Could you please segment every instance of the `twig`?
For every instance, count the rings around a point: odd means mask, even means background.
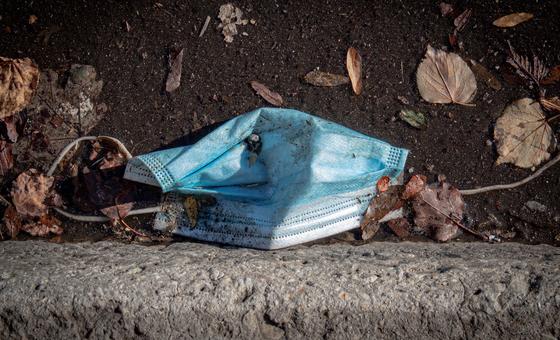
[[[147,235],[140,232],[133,228],[124,221],[125,220],[121,218],[117,221],[120,223],[127,229],[131,231],[131,232],[137,236],[144,237],[148,237]]]
[[[539,176],[545,171],[549,168],[555,164],[560,161],[560,152],[558,155],[549,161],[543,166],[531,175],[519,181],[513,183],[507,184],[501,184],[484,187],[473,189],[467,189],[459,190],[462,195],[470,195],[488,192],[491,191],[507,189],[512,189],[525,184]]]
[[[199,37],[200,38],[201,38],[207,29],[208,26],[211,19],[211,17],[209,16],[207,16],[204,24],[200,32]]]

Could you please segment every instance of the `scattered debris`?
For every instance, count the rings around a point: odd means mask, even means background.
[[[406,105],[410,105],[410,103],[408,99],[406,97],[399,95],[398,97],[397,95],[397,99],[403,104]]]
[[[450,16],[453,14],[454,10],[454,9],[453,5],[443,2],[442,1],[439,5],[442,17]]]
[[[515,13],[504,16],[497,19],[493,22],[493,26],[494,25],[501,28],[508,28],[513,27],[519,24],[527,21],[533,18],[533,14],[529,13],[521,12],[519,13]]]
[[[124,20],[124,21],[123,25],[126,32],[130,32],[131,31],[131,27],[127,20]]]
[[[472,14],[472,10],[470,9],[465,9],[461,14],[454,19],[455,33],[454,32],[455,35],[466,27],[466,25]]]
[[[198,214],[199,204],[195,197],[191,196],[187,196],[184,200],[183,202],[183,206],[187,215],[189,222],[189,224],[191,228],[195,228],[197,224],[198,218]]]
[[[550,85],[560,81],[560,65],[556,65],[549,71],[547,76],[541,80],[541,84],[546,85]]]
[[[474,98],[477,87],[476,80],[472,71],[461,57],[454,53],[447,53],[441,50],[436,50],[429,45],[424,59],[419,66],[417,72],[417,85],[420,93],[423,99],[431,103],[437,103],[441,104],[450,103],[455,103],[463,105],[468,105]]]
[[[384,192],[388,190],[390,185],[390,177],[388,176],[383,176],[377,181],[376,185],[377,191],[378,194]]]
[[[19,112],[29,103],[32,98],[33,94],[37,87],[39,79],[39,71],[36,65],[29,58],[19,59],[13,59],[0,57],[0,119],[4,119],[13,115]]]
[[[227,44],[233,42],[233,37],[238,34],[237,25],[246,25],[249,21],[245,19],[241,19],[243,14],[242,10],[229,3],[220,6],[218,18],[222,21],[221,22],[218,27],[222,29],[222,33],[224,36],[224,40]]]
[[[183,54],[184,50],[182,47],[180,50],[172,49],[169,55],[168,59],[169,71],[166,82],[166,91],[171,92],[175,91],[180,85],[181,81],[182,66]]]
[[[0,140],[0,176],[5,176],[8,172],[9,170],[13,168],[14,162],[13,158],[12,145],[6,141],[2,140]]]
[[[353,90],[356,95],[360,95],[362,91],[362,59],[358,51],[354,48],[350,47],[347,52],[347,58],[346,63],[347,69],[352,86]]]
[[[494,130],[494,136],[496,143],[499,156],[495,164],[512,163],[521,168],[530,168],[538,165],[550,158],[550,153],[547,151],[553,138],[552,130],[546,120],[539,103],[530,98],[523,98],[512,103],[504,110],[502,115],[496,122]]]
[[[511,56],[507,57],[507,62],[515,69],[517,74],[523,78],[534,82],[537,87],[539,87],[542,80],[548,75],[549,71],[545,65],[537,56],[533,56],[533,61],[531,62],[527,56],[523,56],[516,53],[509,41],[508,42]]]
[[[331,87],[346,84],[349,82],[349,78],[345,76],[341,75],[324,72],[316,70],[313,70],[305,75],[304,80],[308,83],[315,86]]]
[[[46,176],[35,169],[29,169],[18,176],[14,182],[11,192],[13,203],[18,213],[25,217],[39,217],[44,215],[47,213],[49,202],[60,201],[58,198],[54,199],[57,194],[51,191],[54,181],[53,177]]]
[[[15,239],[19,233],[21,229],[22,225],[22,221],[16,209],[11,205],[6,208],[4,212],[3,221],[6,227],[11,239]],[[2,232],[0,232],[0,239],[5,239]]]
[[[427,119],[423,113],[407,109],[402,109],[399,113],[399,118],[407,123],[413,127],[414,127],[418,129],[426,129],[427,127]]]
[[[30,15],[28,19],[28,24],[31,25],[35,24],[38,20],[38,17],[35,15]]]
[[[458,235],[458,225],[463,218],[464,206],[464,202],[458,189],[453,187],[444,181],[427,186],[415,196],[413,203],[413,209],[415,213],[414,222],[416,226],[425,230],[435,240],[444,242],[450,240]]]
[[[427,184],[427,180],[426,176],[422,175],[413,175],[405,186],[405,188],[401,196],[401,198],[405,200],[409,200],[415,198],[417,194],[423,190]]]
[[[475,75],[478,79],[483,81],[490,87],[495,90],[501,90],[502,86],[501,82],[485,67],[482,64],[478,63],[472,59],[469,59],[471,69]]]
[[[37,221],[33,221],[22,225],[21,230],[33,236],[44,237],[51,235],[49,234],[60,235],[63,233],[63,229],[59,220],[52,216],[46,215],[42,215]]]
[[[202,28],[199,34],[199,38],[201,38],[203,36],[207,29],[210,22],[211,18],[210,16],[207,16],[204,23]]]
[[[402,209],[404,202],[400,197],[403,187],[398,185],[389,186],[387,190],[378,193],[371,201],[361,223],[360,228],[362,235],[362,239],[365,240],[369,239],[375,235],[379,228],[380,223],[393,218],[402,217]]]
[[[409,221],[405,218],[401,217],[396,219],[390,220],[386,223],[389,227],[398,237],[402,239],[406,238],[410,235],[410,231],[411,227]]]
[[[283,99],[281,95],[275,92],[270,90],[268,87],[261,83],[257,81],[251,81],[250,84],[255,91],[260,96],[272,105],[277,106],[279,107],[283,105]]]
[[[526,207],[531,210],[544,213],[547,209],[547,207],[539,202],[535,201],[527,201],[525,204]]]

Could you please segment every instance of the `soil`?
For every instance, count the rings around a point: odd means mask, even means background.
[[[508,102],[535,94],[529,87],[506,82],[503,74],[509,41],[520,54],[536,54],[550,66],[560,64],[560,8],[555,0],[533,2],[467,1],[456,6],[472,8],[473,14],[465,30],[459,34],[464,48],[458,51],[463,57],[479,61],[497,76],[504,87],[497,92],[480,81],[474,107],[455,105],[433,105],[422,101],[416,88],[415,71],[429,44],[438,48],[449,48],[448,36],[453,30],[453,20],[441,16],[437,1],[306,1],[235,1],[246,17],[257,22],[242,27],[232,43],[226,45],[218,27],[219,1],[87,1],[23,0],[0,2],[0,55],[7,57],[30,57],[42,68],[63,68],[75,63],[94,65],[104,84],[101,98],[110,108],[92,134],[110,135],[122,140],[135,155],[162,147],[191,143],[221,122],[266,104],[249,86],[249,81],[258,80],[283,95],[286,106],[311,113],[410,150],[405,177],[422,172],[433,179],[439,174],[445,174],[450,182],[462,189],[516,181],[532,172],[509,165],[494,165],[497,155],[493,143],[493,124]],[[560,166],[555,166],[527,185],[515,189],[465,197],[468,207],[468,224],[476,229],[496,227],[490,221],[492,215],[503,224],[502,229],[515,232],[514,241],[560,245]],[[330,88],[313,87],[303,82],[303,76],[315,68],[344,75],[346,51],[350,45],[360,50],[364,64],[364,90],[361,96],[354,96],[349,85]],[[185,48],[181,86],[170,95],[164,91],[169,50],[178,47]],[[405,106],[423,112],[430,118],[428,130],[416,130],[394,117]],[[492,21],[503,15],[520,11],[533,13],[535,18],[514,28],[502,29],[493,26]],[[547,206],[544,212],[530,210],[524,204],[529,201],[537,201]],[[66,228],[78,240],[83,236],[83,226]],[[198,36],[207,15],[212,18],[206,34]],[[549,95],[560,95],[560,86],[547,87]],[[380,240],[395,237],[385,230],[374,238]],[[109,228],[91,227],[103,237]],[[27,24],[30,14],[39,17],[34,25]],[[404,96],[411,105],[403,105],[396,96]],[[45,44],[44,38],[46,31],[53,33]],[[132,223],[148,224],[134,218]],[[460,240],[474,239],[464,235]],[[560,130],[553,126],[556,136]]]

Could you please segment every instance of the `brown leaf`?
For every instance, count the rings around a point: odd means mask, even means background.
[[[530,59],[526,56],[523,56],[516,53],[512,46],[508,41],[510,51],[510,55],[507,59],[508,63],[515,68],[517,74],[524,78],[532,81],[538,86],[543,78],[545,78],[549,72],[549,70],[541,60],[535,55],[531,63]]]
[[[466,9],[458,16],[454,19],[454,27],[455,25],[457,31],[462,31],[466,25],[472,13],[472,9]]]
[[[405,188],[401,196],[403,200],[408,200],[413,198],[420,192],[424,189],[427,183],[427,179],[426,176],[422,175],[413,175],[405,186]]]
[[[384,192],[388,190],[390,185],[390,177],[388,176],[383,176],[378,180],[376,185],[378,194]]]
[[[21,218],[14,207],[11,205],[7,207],[4,213],[3,221],[7,228],[11,239],[15,239],[21,230],[22,224]]]
[[[390,213],[403,207],[404,202],[400,197],[401,193],[403,189],[402,186],[390,186],[387,190],[375,196],[371,201],[361,223],[360,228],[362,232],[362,239],[370,239],[376,233],[379,228],[379,224],[382,219]]]
[[[348,77],[341,75],[318,71],[319,70],[313,70],[305,75],[304,80],[308,83],[315,86],[319,86],[330,87],[342,85],[348,83],[349,81]]]
[[[13,168],[14,162],[13,160],[12,145],[6,141],[2,140],[0,140],[0,176],[5,176],[8,172],[9,170]]]
[[[11,142],[14,143],[16,142],[19,136],[17,125],[20,121],[20,117],[18,113],[14,115],[9,117],[7,117],[2,120],[0,120],[3,124],[5,128],[6,132],[6,135]]]
[[[171,92],[175,91],[180,85],[181,81],[182,65],[183,55],[184,49],[180,49],[179,51],[172,51],[169,56],[169,72],[167,77],[166,86],[166,91]]]
[[[442,1],[439,5],[442,17],[450,16],[453,12],[454,10],[453,5],[443,2]]]
[[[47,212],[48,207],[45,203],[47,199],[51,194],[50,191],[54,181],[53,177],[46,176],[35,169],[29,169],[18,176],[14,182],[11,191],[12,199],[16,209],[22,216],[29,217],[37,217],[45,215]]]
[[[529,168],[536,166],[550,158],[550,154],[547,151],[551,143],[553,137],[552,130],[546,120],[539,103],[530,98],[523,98],[512,103],[504,110],[502,115],[496,122],[494,130],[494,137],[496,141],[499,156],[495,164],[512,163],[521,168]]]
[[[282,106],[283,104],[283,99],[280,94],[270,90],[268,87],[261,83],[257,81],[251,81],[250,84],[255,91],[259,95],[269,103],[272,105],[277,106]]]
[[[436,184],[425,187],[415,198],[413,202],[413,209],[415,214],[414,221],[417,227],[424,229],[428,235],[438,241],[447,241],[457,236],[458,230],[456,223],[461,221],[463,217],[464,207],[464,202],[459,191],[447,183],[441,182]]]
[[[548,74],[545,78],[541,80],[541,84],[546,85],[554,84],[555,83],[559,81],[560,81],[560,65],[556,65],[551,69],[550,70]]]
[[[390,220],[386,223],[389,227],[398,237],[402,239],[407,238],[410,234],[410,224],[406,218],[400,218]]]
[[[183,206],[187,215],[189,222],[190,228],[195,228],[197,224],[198,218],[198,214],[199,204],[195,197],[191,196],[187,196],[183,202]]]
[[[37,86],[39,77],[39,71],[36,65],[29,58],[21,59],[12,59],[0,57],[0,120],[10,116],[20,111],[29,103]]]
[[[549,98],[540,98],[539,101],[543,107],[547,110],[552,111],[556,111],[560,112],[560,98],[556,96],[555,97]]]
[[[21,230],[26,232],[33,236],[45,237],[52,233],[52,234],[59,235],[63,233],[63,229],[59,220],[54,217],[45,214],[40,217],[39,221],[35,221],[30,223],[24,224],[21,228]]]
[[[360,227],[361,235],[361,239],[364,240],[368,240],[375,236],[375,235],[378,231],[380,227],[380,223],[378,221],[372,220],[368,220],[367,223],[362,223]]]
[[[494,25],[501,28],[506,28],[513,27],[519,24],[529,20],[533,18],[533,14],[529,13],[521,12],[519,13],[515,13],[504,16],[497,19],[493,22],[493,26]]]
[[[356,95],[360,95],[363,89],[362,82],[362,59],[358,51],[354,48],[350,47],[347,52],[347,56],[346,63],[347,69],[352,86],[353,90]]]
[[[473,72],[478,79],[483,81],[494,90],[501,90],[502,86],[501,82],[484,66],[471,59],[470,60],[470,67]]]
[[[476,93],[477,86],[475,77],[473,73],[466,63],[456,53],[447,53],[441,50],[436,50],[429,45],[424,59],[419,66],[417,72],[417,85],[420,93],[423,99],[431,103],[455,103],[464,105],[468,105],[473,99]]]
[[[31,25],[35,24],[37,22],[38,18],[36,15],[30,15],[28,19],[28,24]]]

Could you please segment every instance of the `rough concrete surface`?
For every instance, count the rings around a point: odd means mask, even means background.
[[[457,243],[449,244],[404,243],[373,243],[361,246],[342,244],[310,246],[270,252],[190,243],[149,247],[106,242],[71,244],[56,244],[37,241],[15,242],[0,242],[0,339],[121,339],[236,338],[437,338],[521,338],[552,339],[560,337],[560,249],[548,246],[530,246],[515,244]]]

